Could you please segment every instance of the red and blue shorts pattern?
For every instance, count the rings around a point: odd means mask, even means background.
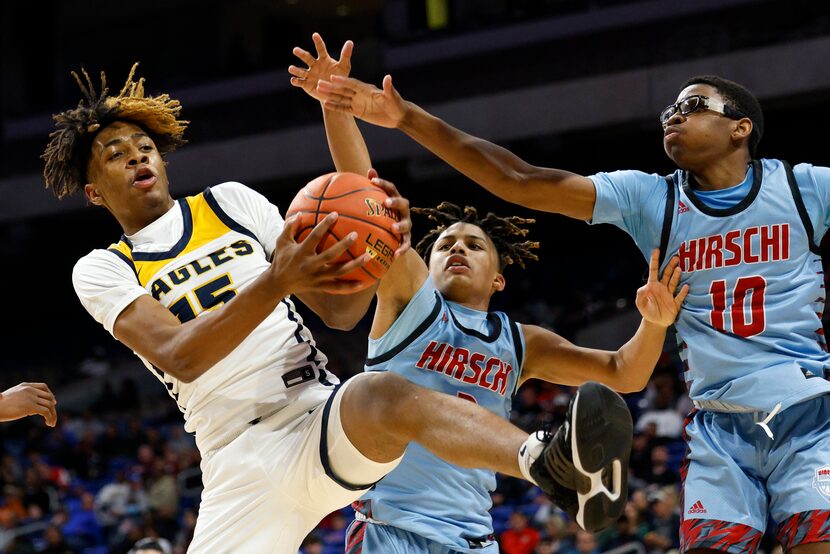
[[[768,424],[774,438],[770,438],[758,423],[766,418],[766,413],[730,413],[694,411],[687,420],[683,434],[689,448],[680,471],[683,482],[680,552],[701,548],[738,553],[755,553],[769,521],[775,522],[776,537],[786,550],[801,543],[830,542],[830,394],[794,405],[776,415]]]

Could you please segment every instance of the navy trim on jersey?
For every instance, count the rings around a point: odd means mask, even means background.
[[[518,366],[518,376],[517,376],[513,393],[511,397],[515,397],[521,384],[521,376],[523,371],[524,361],[524,350],[521,339],[521,334],[518,323],[517,323],[510,318],[509,323]]]
[[[665,208],[661,235],[658,268],[662,266],[667,254],[667,250],[675,211],[675,199],[676,193],[675,188],[675,184],[673,175],[667,175],[665,179],[667,186],[667,198]]]
[[[320,375],[318,379],[320,383],[326,386],[334,386],[327,378],[327,373],[323,367],[323,363],[318,357],[319,350],[309,341],[305,340],[300,332],[305,328],[296,316],[295,310],[291,302],[284,298],[282,302],[287,307],[287,318],[297,326],[294,333],[294,336],[298,343],[304,343],[308,345],[310,349],[310,354],[305,360],[314,364]]]
[[[344,489],[351,491],[361,491],[366,490],[374,486],[376,482],[363,485],[354,485],[344,480],[335,474],[331,467],[329,457],[327,439],[327,433],[329,417],[331,409],[335,396],[338,392],[341,385],[338,385],[332,392],[325,404],[322,415],[322,421],[319,452],[321,463],[327,476]]]
[[[437,290],[435,293],[435,304],[431,312],[418,326],[413,332],[397,345],[388,351],[378,356],[366,360],[365,365],[368,366],[376,365],[389,360],[398,354],[406,348],[422,334],[426,331],[429,326],[434,322],[441,310],[443,303]]]
[[[802,198],[798,184],[791,166],[788,162],[781,160],[786,171],[788,183],[799,215],[808,237],[810,251],[817,255],[821,255],[820,247],[814,241],[814,229]]]
[[[708,206],[699,198],[698,198],[689,182],[689,171],[683,171],[683,181],[682,186],[684,191],[694,205],[698,209],[703,213],[715,217],[722,217],[734,215],[746,209],[754,200],[759,193],[763,177],[763,169],[761,163],[757,160],[752,160],[751,163],[753,170],[753,181],[750,191],[745,198],[732,207],[723,209],[719,209]]]
[[[156,261],[174,258],[182,252],[189,242],[193,231],[193,220],[191,211],[189,205],[185,199],[178,199],[178,203],[182,212],[183,222],[183,231],[182,236],[176,244],[168,252],[148,253],[143,253],[133,252],[133,259],[136,261]]]
[[[181,412],[185,413],[185,409],[179,402],[179,394],[173,391],[174,385],[166,380],[166,376],[165,372],[154,365],[155,364],[149,363],[153,369],[158,375],[162,380],[166,387],[170,396],[173,398]]]
[[[476,330],[467,328],[460,324],[456,318],[452,310],[448,306],[448,310],[456,327],[467,335],[475,337],[487,343],[491,343],[498,339],[502,330],[502,324],[500,319],[494,312],[488,312],[487,319],[488,324],[492,329],[489,335],[486,335]]]
[[[208,205],[219,219],[229,228],[237,232],[248,236],[258,242],[260,242],[259,238],[254,233],[237,222],[226,213],[219,205],[209,186],[203,191],[203,195]]]
[[[111,252],[118,257],[128,265],[136,276],[138,281],[138,274],[136,270],[135,266],[132,260],[120,251],[114,248],[108,248],[107,251]]]

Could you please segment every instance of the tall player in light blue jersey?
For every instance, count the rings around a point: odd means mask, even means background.
[[[802,163],[792,168],[780,159],[754,159],[763,131],[763,115],[757,99],[741,85],[717,76],[697,76],[684,83],[675,102],[660,112],[665,151],[680,169],[667,177],[635,171],[621,171],[584,177],[567,171],[532,166],[502,148],[458,130],[400,97],[387,75],[382,90],[358,81],[336,77],[317,85],[328,109],[347,112],[379,125],[400,129],[494,194],[518,204],[595,223],[612,223],[629,233],[645,256],[654,248],[681,257],[682,283],[689,285],[689,294],[676,324],[686,380],[697,409],[689,416],[685,431],[690,450],[683,468],[684,486],[681,550],[754,552],[771,517],[777,537],[789,552],[830,552],[830,383],[826,380],[830,361],[822,328],[825,293],[818,245],[830,223],[830,169]]]
[[[526,220],[516,217],[478,216],[477,210],[444,203],[435,209],[421,210],[438,224],[417,246],[423,260],[411,251],[395,262],[377,290],[377,303],[370,338],[366,370],[398,373],[416,384],[476,403],[507,420],[514,393],[523,381],[533,378],[575,386],[592,378],[624,392],[643,388],[661,352],[667,328],[675,319],[686,292],[685,287],[675,299],[672,294],[680,277],[676,258],[659,281],[657,252],[652,257],[649,283],[638,292],[638,306],[645,317],[636,335],[616,353],[580,348],[542,327],[515,323],[505,313],[488,311],[491,296],[505,287],[503,272],[507,265],[537,258],[531,251],[539,244],[524,240]],[[348,531],[346,550],[349,554],[439,553],[497,553],[490,514],[490,494],[496,484],[493,471],[468,469],[443,461],[412,442],[399,466],[355,504],[357,520]],[[584,527],[597,528],[590,511],[600,514],[603,526],[614,521],[606,516],[611,509],[618,514],[625,501],[626,478],[619,463],[605,484],[598,474],[589,482],[562,466],[561,480],[583,485],[559,489],[553,499]],[[337,169],[365,172],[370,162],[364,143],[353,121],[335,120],[326,113],[326,128]],[[347,43],[339,63],[328,55],[319,35],[314,35],[318,58],[299,48],[294,51],[308,68],[291,67],[292,83],[313,95],[318,77],[343,69],[351,50]],[[588,385],[581,387],[569,411],[570,423],[557,436],[561,447],[578,455],[580,441],[595,448],[578,416],[587,407],[579,400]],[[627,459],[631,445],[605,445],[596,454]],[[593,419],[588,427],[623,424],[631,418],[625,410],[603,422]],[[605,489],[607,501],[581,493]]]

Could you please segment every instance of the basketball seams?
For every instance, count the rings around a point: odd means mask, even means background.
[[[325,198],[325,193],[328,188],[339,174],[335,173],[330,176],[322,191],[321,190],[321,195],[318,201],[317,209],[315,215],[314,223],[315,225],[319,223],[319,218],[320,210],[322,203]]]
[[[355,256],[351,248],[345,251],[349,255],[339,258],[354,260],[365,252],[375,252],[375,245],[378,250],[372,261],[348,274],[347,278],[368,283],[376,283],[382,278],[375,274],[374,269],[378,270],[379,275],[383,275],[394,258],[387,256],[387,249],[402,242],[402,235],[391,230],[392,226],[396,221],[383,206],[387,196],[383,189],[362,179],[364,186],[360,186],[359,176],[334,173],[316,179],[310,183],[297,195],[289,208],[288,216],[300,217],[302,228],[296,233],[295,238],[301,240],[329,214],[335,212],[344,219],[342,224],[335,223],[327,233],[336,242],[342,240],[334,230],[350,231],[355,230],[366,244],[357,244],[359,250],[362,246],[362,252]],[[330,244],[328,238],[324,238],[322,245]],[[350,191],[349,187],[355,185],[359,187]],[[352,214],[345,214],[340,211],[345,210]],[[344,180],[337,177],[349,177]],[[356,198],[353,193],[360,193]],[[324,205],[327,200],[331,205]],[[291,209],[295,204],[298,209]]]
[[[386,195],[385,191],[379,187],[365,187],[363,188],[356,189],[334,196],[330,196],[326,197],[323,190],[323,195],[318,197],[308,193],[304,193],[305,198],[312,200],[334,200],[342,198],[350,195],[355,193],[369,191],[382,193]]]

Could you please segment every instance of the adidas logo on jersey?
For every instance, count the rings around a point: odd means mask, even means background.
[[[707,511],[700,500],[698,500],[688,511],[689,514],[698,514],[707,513]]]
[[[678,215],[689,211],[689,208],[681,201],[679,201]]]

